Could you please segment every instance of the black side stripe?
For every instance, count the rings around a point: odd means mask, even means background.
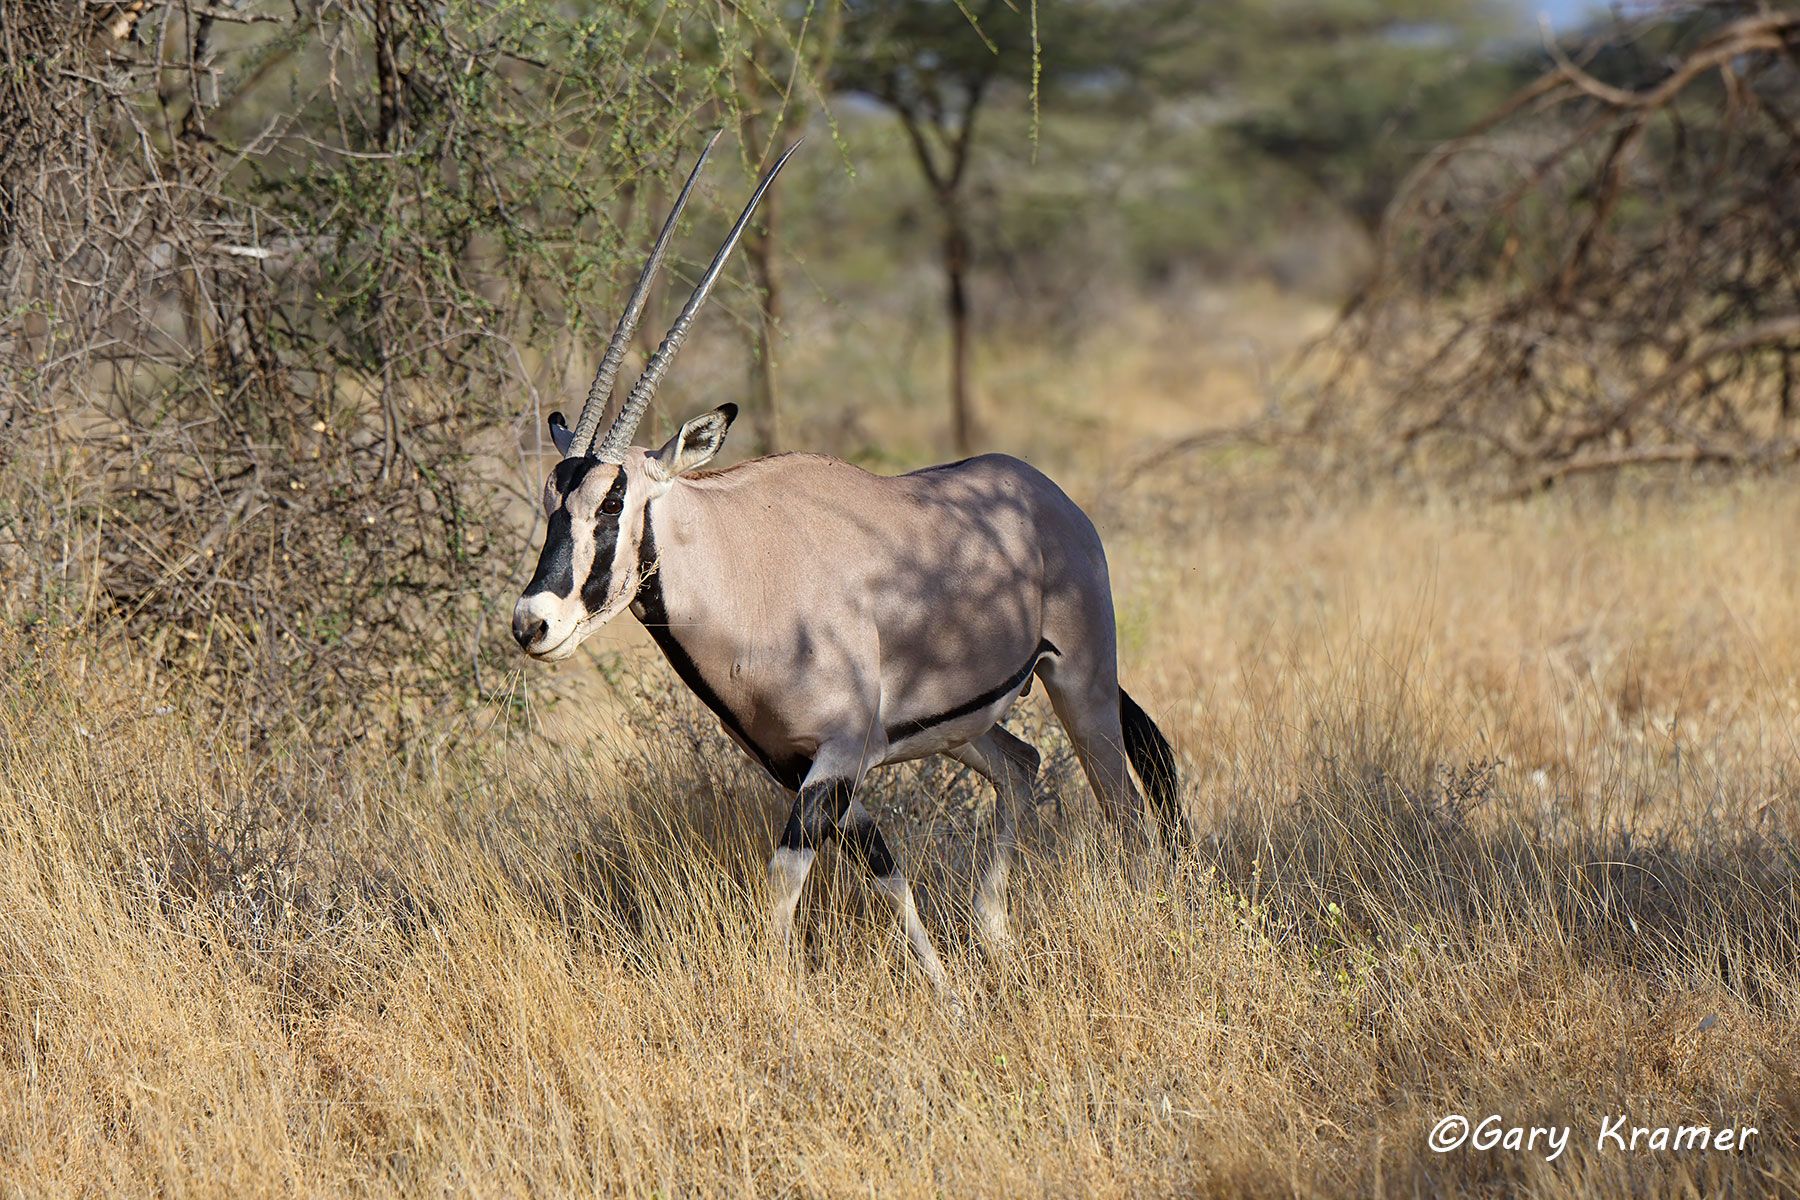
[[[740,721],[707,682],[671,628],[660,581],[660,569],[657,563],[650,505],[646,504],[638,567],[640,580],[636,598],[639,619],[682,681],[706,706],[770,776],[790,791],[798,791],[812,764],[800,757],[778,761],[749,737]]]
[[[884,734],[890,744],[916,735],[931,727],[963,717],[991,706],[1010,694],[1018,692],[1026,683],[1044,655],[1060,655],[1060,651],[1046,639],[1042,639],[1036,651],[1023,667],[1004,683],[956,707],[924,718],[905,720],[885,729]]]

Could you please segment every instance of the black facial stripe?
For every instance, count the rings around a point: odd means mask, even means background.
[[[620,470],[603,500],[594,531],[595,550],[593,563],[582,586],[581,593],[583,604],[589,614],[600,612],[604,607],[609,594],[618,542],[622,513],[606,513],[604,507],[615,501],[622,502],[626,486],[626,473]]]
[[[580,485],[586,475],[599,464],[599,459],[584,456],[579,458],[566,458],[560,461],[553,470],[554,485],[558,494],[566,500]]]
[[[572,557],[572,534],[571,519],[565,507],[559,507],[549,517],[545,540],[536,571],[524,592],[525,596],[548,592],[560,598],[567,598],[574,588]]]
[[[1043,639],[1032,656],[1020,670],[1006,682],[954,708],[923,718],[902,721],[885,729],[884,734],[890,743],[898,742],[934,726],[962,717],[989,707],[1025,685],[1041,658],[1046,654],[1057,655],[1061,653],[1048,639]]]
[[[640,620],[684,684],[713,712],[723,725],[771,777],[790,791],[797,791],[811,766],[809,761],[798,756],[778,761],[749,737],[740,721],[708,684],[670,626],[657,562],[650,504],[645,504],[638,560],[640,583],[635,599]]]

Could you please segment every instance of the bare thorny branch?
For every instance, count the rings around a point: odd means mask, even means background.
[[[296,715],[338,737],[444,720],[458,712],[479,678],[481,616],[515,563],[517,535],[498,516],[508,452],[480,431],[514,428],[519,396],[536,394],[537,348],[580,330],[583,308],[605,309],[613,264],[632,235],[602,215],[617,181],[669,168],[707,90],[628,13],[561,22],[482,0],[131,1],[106,7],[0,0],[0,562],[10,619],[60,613],[111,627],[197,680],[255,736]]]
[[[1546,72],[1469,135],[1442,148],[1418,169],[1386,218],[1380,271],[1321,349],[1335,357],[1336,371],[1309,426],[1348,436],[1379,467],[1487,477],[1520,494],[1571,476],[1657,462],[1765,467],[1800,462],[1800,440],[1792,426],[1800,352],[1800,37],[1800,12],[1721,0],[1700,9],[1672,7],[1615,30],[1576,58],[1555,47]]]

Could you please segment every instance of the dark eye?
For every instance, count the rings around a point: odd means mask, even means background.
[[[609,515],[617,515],[623,511],[623,499],[609,496],[603,500],[600,506],[600,512]]]

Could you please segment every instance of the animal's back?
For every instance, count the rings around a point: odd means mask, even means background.
[[[752,461],[713,476],[707,483],[743,482],[726,490],[735,505],[766,505],[769,533],[795,559],[811,564],[804,577],[768,582],[783,597],[828,604],[850,603],[868,614],[886,644],[929,636],[945,654],[962,631],[989,641],[998,635],[1020,642],[1021,653],[1035,647],[1041,626],[1044,591],[1104,582],[1104,553],[1091,521],[1051,479],[1025,462],[1007,455],[991,454],[894,476],[878,475],[841,460],[809,455],[781,455]],[[779,597],[766,595],[763,602],[774,607]]]

